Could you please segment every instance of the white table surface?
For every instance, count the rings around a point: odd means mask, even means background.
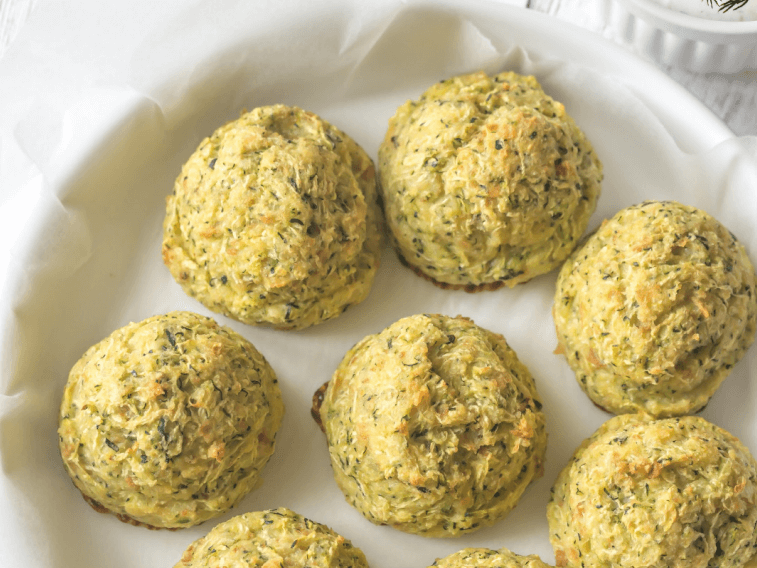
[[[757,135],[757,70],[748,70],[735,74],[716,73],[700,74],[673,67],[660,67],[663,71],[687,89],[725,122],[736,135]],[[613,0],[524,0],[529,8],[569,22],[606,37],[612,38],[607,29],[605,2]],[[27,23],[30,15],[34,13],[36,18],[45,18],[45,0],[0,0],[0,58],[10,48],[14,39]]]

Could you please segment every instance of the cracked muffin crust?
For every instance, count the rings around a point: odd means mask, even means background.
[[[536,555],[523,556],[516,554],[505,548],[496,550],[481,548],[467,548],[435,561],[430,568],[551,568]]]
[[[692,416],[656,420],[645,414],[628,414],[612,418],[581,445],[555,482],[547,512],[552,543],[558,567],[585,568],[671,568],[683,566],[702,568],[743,568],[757,552],[757,462],[737,438],[700,417]]]
[[[584,392],[599,406],[615,414],[643,411],[660,417],[694,413],[703,407],[753,342],[757,320],[757,294],[754,269],[744,248],[722,224],[701,210],[674,202],[649,201],[624,209],[607,221],[565,262],[558,276],[553,312],[558,340],[558,351],[564,354]]]
[[[123,521],[155,528],[180,528],[195,525],[229,510],[261,482],[260,473],[273,452],[275,437],[284,411],[276,375],[262,355],[246,339],[208,318],[188,312],[173,312],[126,325],[89,349],[71,370],[61,403],[58,435],[63,462],[76,487],[96,510],[113,512]]]
[[[546,95],[534,77],[505,72],[490,77],[480,72],[448,79],[429,88],[417,101],[408,101],[397,109],[379,149],[380,192],[393,243],[402,260],[418,273],[444,287],[461,288],[471,291],[515,285],[556,268],[572,251],[585,230],[600,193],[602,167],[592,147],[561,104]]]
[[[365,152],[347,135],[314,114],[295,107],[277,105],[257,108],[220,128],[202,142],[183,167],[167,203],[163,237],[163,261],[184,291],[210,309],[248,324],[273,326],[282,329],[301,329],[335,317],[368,296],[379,262],[381,242],[381,214],[377,201],[374,164]]]
[[[348,501],[372,522],[427,536],[453,536],[469,532],[503,518],[516,504],[528,485],[543,474],[546,434],[544,413],[532,376],[501,336],[479,327],[467,318],[436,315],[417,315],[399,320],[380,333],[364,338],[347,353],[328,384],[318,413],[326,433],[334,476]]]
[[[297,567],[322,568],[369,568],[364,554],[349,541],[326,526],[308,519],[285,508],[279,508],[260,512],[246,513],[219,524],[206,535],[190,545],[174,568],[216,568],[236,566],[250,568]]]

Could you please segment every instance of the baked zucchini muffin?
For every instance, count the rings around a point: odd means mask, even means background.
[[[535,78],[506,72],[490,77],[481,72],[446,79],[430,88],[416,101],[408,101],[395,112],[379,151],[380,188],[387,222],[399,257],[419,274],[443,286],[474,291],[515,285],[556,268],[572,251],[585,230],[600,193],[602,167],[590,144],[560,103],[546,95]]]
[[[375,171],[371,159],[350,137],[312,113],[293,107],[277,105],[258,108],[219,128],[203,141],[185,164],[168,199],[163,236],[163,260],[184,291],[210,309],[248,324],[272,326],[283,329],[301,329],[334,317],[368,296],[380,258],[380,212],[377,202]]]
[[[58,435],[63,462],[76,487],[95,509],[115,513],[121,520],[154,528],[179,528],[195,525],[229,510],[261,482],[260,472],[274,451],[274,439],[282,419],[283,405],[275,373],[253,345],[236,333],[203,316],[187,312],[173,312],[126,325],[89,349],[71,370],[61,404]]]
[[[456,536],[496,522],[512,509],[530,482],[542,475],[546,443],[545,418],[532,376],[501,336],[479,327],[467,318],[436,315],[417,315],[399,320],[380,333],[364,338],[347,353],[326,387],[320,409],[316,408],[326,434],[334,475],[347,500],[372,522],[427,536]]]
[[[233,567],[266,568],[289,567],[329,568],[369,568],[362,550],[352,545],[350,541],[337,534],[326,526],[303,517],[285,508],[243,514],[217,525],[205,536],[190,545],[174,568],[212,568]]]
[[[498,550],[479,548],[466,548],[434,562],[432,567],[443,568],[551,568],[536,555],[522,556],[516,554],[505,548]]]
[[[547,512],[552,543],[558,567],[593,568],[679,568],[742,568],[757,551],[757,462],[737,438],[700,417],[692,416],[654,420],[648,414],[614,416],[581,445],[555,482]]]
[[[703,211],[674,202],[649,201],[624,209],[607,221],[566,261],[558,276],[553,312],[560,352],[565,355],[582,388],[597,405],[615,414],[643,411],[661,417],[693,413],[703,408],[754,339],[757,311],[754,268],[744,248],[722,224]]]

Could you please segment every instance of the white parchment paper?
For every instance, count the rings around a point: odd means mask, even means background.
[[[178,532],[144,530],[95,512],[85,504],[62,468],[57,447],[57,409],[69,369],[88,347],[124,324],[178,308],[214,315],[184,294],[161,263],[160,246],[164,201],[183,162],[205,135],[246,108],[281,102],[314,111],[354,137],[374,157],[394,109],[438,80],[462,72],[512,70],[536,75],[548,93],[563,103],[592,141],[606,169],[602,195],[590,229],[622,207],[647,199],[676,199],[711,212],[734,232],[755,258],[757,254],[757,138],[735,138],[710,113],[661,74],[612,45],[541,16],[492,2],[232,2],[138,2],[104,7],[89,1],[74,10],[55,3],[43,4],[0,67],[0,517],[0,565],[11,567],[172,567],[188,544],[206,533],[215,522]],[[255,328],[214,316],[251,340],[272,364],[280,379],[287,410],[274,456],[264,472],[265,484],[219,521],[246,511],[285,506],[334,528],[362,548],[373,568],[422,567],[466,546],[507,547],[521,554],[536,553],[553,563],[545,514],[550,486],[576,446],[608,418],[585,398],[563,358],[552,354],[556,344],[551,314],[554,272],[513,289],[472,295],[438,289],[401,266],[387,248],[370,297],[337,319],[298,333]],[[498,524],[458,540],[429,539],[370,524],[346,503],[332,479],[324,438],[308,414],[313,392],[328,379],[350,345],[404,316],[424,312],[462,314],[505,337],[534,374],[548,415],[549,444],[545,476],[531,486],[515,510]],[[703,415],[737,435],[757,453],[757,359],[752,348],[713,399]],[[85,30],[72,41],[69,30]]]

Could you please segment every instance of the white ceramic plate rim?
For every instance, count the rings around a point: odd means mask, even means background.
[[[701,18],[669,9],[651,0],[617,0],[635,15],[660,27],[688,38],[713,43],[729,43],[753,41],[757,40],[757,21],[724,21]]]

